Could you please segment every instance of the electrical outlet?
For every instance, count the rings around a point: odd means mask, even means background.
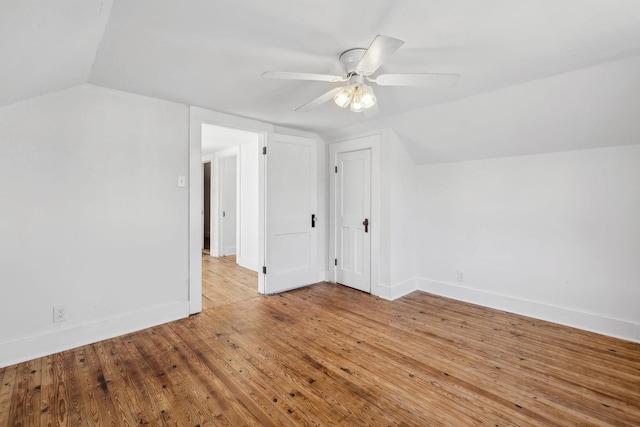
[[[460,282],[464,282],[464,272],[461,270],[457,270],[457,280]]]
[[[53,323],[65,321],[66,319],[66,310],[65,306],[61,305],[59,306],[54,306],[53,309]]]

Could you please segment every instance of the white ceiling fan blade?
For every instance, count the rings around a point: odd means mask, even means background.
[[[382,74],[373,79],[367,79],[381,86],[416,86],[439,87],[446,87],[455,85],[460,80],[460,75],[452,73],[425,73],[421,74]]]
[[[277,79],[300,80],[322,81],[331,82],[341,82],[348,80],[344,77],[335,75],[318,74],[310,73],[286,72],[281,72],[267,71],[262,74],[262,78]]]
[[[338,87],[333,89],[332,89],[300,107],[299,106],[295,111],[306,112],[332,99],[343,87]]]
[[[394,53],[404,44],[404,41],[386,36],[378,35],[373,41],[365,53],[356,67],[356,72],[366,76],[372,74]]]

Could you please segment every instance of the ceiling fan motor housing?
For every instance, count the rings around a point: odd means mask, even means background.
[[[355,48],[346,51],[341,54],[339,58],[339,62],[340,62],[347,75],[355,73],[356,68],[366,51],[366,49],[362,48]]]

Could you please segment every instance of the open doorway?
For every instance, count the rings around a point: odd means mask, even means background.
[[[203,281],[203,268],[201,252],[202,201],[200,197],[202,181],[203,136],[213,128],[252,135],[254,142],[236,144],[239,154],[240,220],[238,226],[241,235],[237,242],[237,264],[246,266],[256,273],[258,294],[272,294],[325,280],[326,252],[323,240],[327,225],[324,206],[325,185],[318,175],[318,171],[324,170],[325,160],[323,146],[313,134],[302,136],[301,132],[278,128],[271,124],[215,112],[196,107],[190,107],[189,149],[189,226],[189,308],[191,315],[202,311]],[[292,225],[292,214],[299,230],[287,230],[287,226]],[[253,189],[244,187],[245,182],[254,183]],[[212,178],[215,174],[215,161],[212,165]],[[245,173],[252,174],[252,178],[245,180]],[[213,220],[211,234],[216,233]],[[291,277],[299,273],[305,277]],[[244,162],[253,163],[253,168]],[[217,212],[213,206],[211,212]]]
[[[257,274],[260,263],[259,259],[259,175],[260,133],[202,123],[201,152],[201,162],[203,166],[203,229],[205,245],[207,236],[207,224],[210,245],[208,250],[203,246],[203,278],[210,269],[220,269],[213,278],[236,271],[252,283],[253,294],[258,294],[258,283]],[[237,286],[228,281],[205,280],[202,291],[205,307],[212,303],[210,295],[221,295],[205,288],[208,286]],[[207,198],[210,204],[207,208]],[[249,270],[243,273],[242,269]]]
[[[210,222],[211,215],[210,211],[211,207],[211,161],[203,162],[203,224],[204,228],[203,233],[203,254],[209,255],[211,247],[211,220]]]
[[[210,225],[211,247],[210,255],[216,257],[235,254],[237,263],[241,266],[257,272],[260,264],[259,259],[259,184],[260,137],[259,133],[202,123],[202,145],[201,164],[211,162],[210,187]]]

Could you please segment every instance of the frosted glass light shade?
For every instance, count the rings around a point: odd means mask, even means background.
[[[364,108],[364,106],[361,97],[361,92],[359,87],[356,87],[353,92],[353,94],[350,106],[351,111],[356,112],[361,112]]]
[[[334,97],[334,101],[338,106],[342,108],[346,108],[349,104],[351,102],[354,90],[351,86],[344,86]]]
[[[339,107],[344,108],[350,106],[351,111],[360,112],[375,105],[377,101],[375,96],[371,87],[361,84],[343,86],[334,97],[334,101]]]
[[[361,101],[365,109],[369,108],[375,105],[376,103],[376,98],[371,87],[367,86],[363,86],[361,92]]]

